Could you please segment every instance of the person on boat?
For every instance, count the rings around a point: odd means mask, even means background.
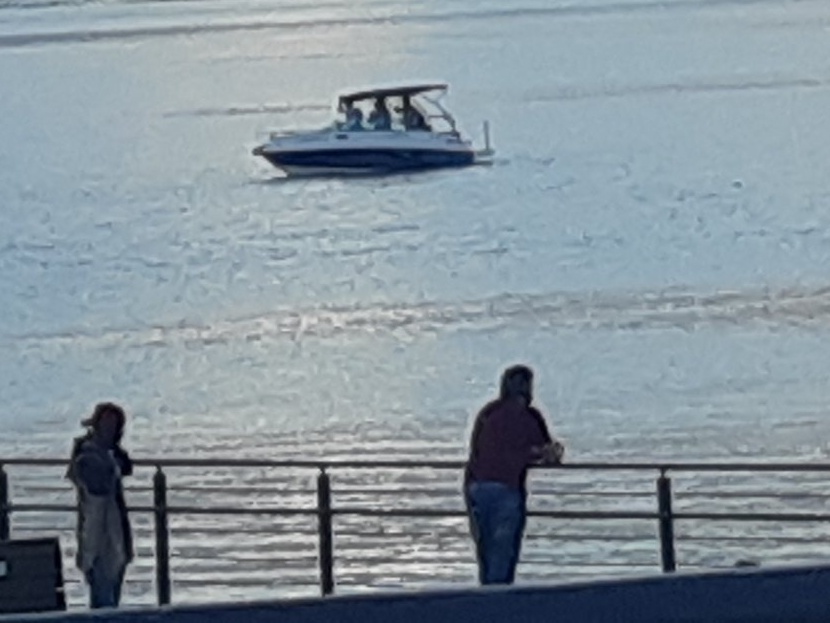
[[[380,97],[375,100],[374,108],[372,112],[370,113],[368,121],[370,125],[374,130],[385,131],[389,131],[391,128],[391,115],[387,107],[385,97]]]
[[[512,584],[519,558],[526,517],[526,475],[528,467],[533,464],[557,464],[561,462],[564,450],[563,445],[552,438],[542,415],[533,405],[533,372],[528,366],[518,365],[506,369],[502,376],[499,397],[485,405],[476,417],[471,437],[470,452],[464,475],[464,496],[469,517],[471,533],[475,544],[479,573],[480,584]]]
[[[120,602],[122,585],[126,568],[134,556],[131,527],[123,492],[122,477],[132,475],[133,468],[131,459],[121,445],[126,421],[124,410],[113,402],[97,404],[90,418],[81,423],[89,429],[85,435],[74,440],[66,477],[76,486],[78,500],[76,564],[83,573],[89,587],[91,608],[117,607]]]
[[[361,109],[349,102],[345,112],[345,121],[342,125],[341,129],[345,131],[356,131],[363,130],[363,113]]]
[[[408,131],[430,131],[430,128],[422,114],[412,104],[409,96],[405,95],[403,98],[403,104],[401,110],[404,128]]]

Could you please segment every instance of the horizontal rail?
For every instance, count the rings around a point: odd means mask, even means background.
[[[673,512],[674,521],[685,520],[783,522],[819,522],[830,521],[830,513],[747,513]],[[248,508],[184,506],[166,506],[168,514],[184,515],[247,516],[255,515],[276,516],[317,516],[320,512],[316,507],[300,508],[260,507]],[[335,516],[434,518],[467,518],[467,513],[463,510],[423,509],[381,509],[354,507],[332,507],[330,513]],[[645,511],[594,511],[588,510],[554,511],[528,510],[526,516],[555,519],[615,519],[654,520],[660,517],[660,513]],[[9,512],[74,512],[77,506],[56,504],[12,504],[7,507]],[[129,506],[131,512],[151,514],[157,511],[154,506]]]
[[[689,489],[675,489],[675,496],[687,501],[700,498],[709,499],[830,500],[830,493],[805,492],[763,491],[743,491],[739,492]],[[236,497],[252,495],[307,495],[314,492],[312,487],[295,488],[276,485],[267,487],[227,485],[170,485],[167,490],[171,493],[217,494],[230,494]],[[536,487],[533,492],[535,498],[547,497],[620,498],[632,499],[639,498],[654,498],[654,493],[646,490],[547,489],[542,487]],[[375,495],[400,496],[404,488],[404,484],[393,487],[341,484],[338,488],[338,494],[342,496],[370,494]],[[455,496],[458,492],[457,487],[416,486],[406,483],[405,488],[406,492],[413,495],[427,494],[432,497],[438,494]],[[40,484],[27,486],[27,491],[41,494],[50,493],[66,493],[71,490],[66,484],[50,486]],[[124,487],[127,493],[149,493],[153,491],[152,486],[131,485]]]
[[[753,522],[751,521],[764,522],[772,521],[779,522],[819,522],[830,521],[830,513],[739,513],[735,512],[721,513],[704,513],[674,512],[673,517],[676,521],[681,520],[733,521],[740,522]]]
[[[830,493],[813,493],[765,491],[761,492],[740,492],[696,490],[675,490],[675,497],[685,502],[719,499],[752,500],[830,500]],[[192,486],[172,485],[168,487],[168,493],[221,494],[229,495],[236,498],[254,495],[302,496],[313,493],[313,487],[295,488],[275,486],[269,487],[251,487],[230,485],[222,486]],[[575,490],[541,489],[534,489],[533,494],[536,499],[551,497],[561,498],[601,498],[650,499],[654,497],[654,493],[649,491],[604,490],[579,489]],[[338,496],[368,495],[385,496],[400,496],[404,490],[402,486],[380,488],[373,488],[369,486],[355,487],[343,485],[338,488]],[[407,484],[405,492],[414,496],[425,495],[432,497],[438,494],[453,496],[457,494],[456,487],[425,487],[413,488]],[[66,486],[48,486],[34,485],[27,488],[30,493],[67,493],[70,489]],[[128,493],[149,493],[154,490],[149,486],[127,486],[124,490]]]
[[[463,469],[466,463],[462,460],[428,461],[384,460],[304,460],[228,459],[199,459],[142,458],[134,460],[134,466],[162,468],[181,467],[275,468],[320,469],[417,469],[456,470]],[[714,462],[575,462],[549,466],[533,466],[533,469],[570,471],[576,470],[614,471],[701,472],[830,472],[830,463]],[[13,466],[65,466],[68,460],[52,458],[0,457],[0,465]]]

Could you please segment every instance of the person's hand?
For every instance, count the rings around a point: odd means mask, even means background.
[[[539,449],[539,458],[541,463],[549,465],[554,465],[561,464],[564,454],[564,445],[557,440],[555,440]]]
[[[555,440],[550,443],[532,448],[532,458],[533,462],[544,465],[560,464],[564,453],[564,446],[558,441]]]

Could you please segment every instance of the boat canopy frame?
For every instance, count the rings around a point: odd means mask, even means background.
[[[449,85],[445,83],[423,83],[392,87],[368,89],[342,94],[338,97],[338,112],[344,112],[349,106],[362,101],[391,97],[405,97],[414,98],[419,95],[438,110],[441,114],[434,114],[427,110],[419,110],[428,119],[442,119],[450,125],[452,134],[458,134],[455,118],[438,100],[448,92]],[[417,100],[412,99],[411,104],[418,109],[422,109]],[[434,92],[439,94],[434,97],[429,97],[425,94]]]
[[[360,101],[390,97],[402,97],[407,96],[412,97],[426,92],[437,91],[446,92],[448,89],[448,85],[444,83],[426,83],[424,84],[415,84],[396,87],[391,87],[371,89],[366,89],[358,91],[341,94],[338,99],[340,107]]]

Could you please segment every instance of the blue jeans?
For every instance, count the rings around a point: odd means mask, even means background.
[[[118,577],[113,578],[101,573],[96,573],[96,567],[85,573],[90,592],[90,609],[105,608],[111,608],[118,607],[120,601],[124,572],[123,570]]]
[[[481,584],[512,584],[519,557],[526,516],[525,497],[522,492],[497,482],[472,482],[467,486],[466,497],[472,535],[475,542],[479,569],[479,580]]]

